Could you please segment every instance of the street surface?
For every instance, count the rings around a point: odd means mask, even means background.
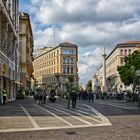
[[[140,140],[140,109],[138,108],[136,103],[121,101],[112,101],[114,100],[109,101],[97,100],[93,103],[88,103],[88,101],[84,101],[78,100],[77,104],[76,109],[67,109],[67,101],[60,98],[54,103],[47,101],[45,105],[39,105],[36,100],[31,97],[21,100],[17,100],[13,102],[9,103],[5,105],[0,105],[0,140],[29,140],[27,139],[34,140],[94,140],[92,139],[98,140],[102,139],[103,140]]]

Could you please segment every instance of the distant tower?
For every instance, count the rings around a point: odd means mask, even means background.
[[[103,56],[103,62],[104,60],[103,65],[103,78],[102,91],[107,91],[106,78],[106,55],[107,57],[105,48],[104,46],[104,52],[102,56]]]

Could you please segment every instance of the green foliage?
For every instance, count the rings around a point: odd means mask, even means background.
[[[119,66],[118,69],[117,69],[120,75],[120,77],[123,83],[128,86],[131,84],[134,84],[134,79],[136,79],[135,71],[138,70],[140,70],[140,52],[136,51],[133,52],[135,53],[128,55],[130,56],[126,56],[124,59],[125,65],[123,66]]]
[[[74,84],[74,77],[73,76],[69,76],[68,78],[68,82],[66,84],[66,88],[68,93],[72,92]]]
[[[50,93],[56,94],[56,92],[54,88],[53,87],[50,91]]]
[[[73,85],[72,90],[76,90],[74,91],[78,92],[80,91],[80,88],[78,84],[77,85]]]
[[[68,76],[68,79],[70,83],[74,83],[74,76],[70,76],[72,75]]]
[[[88,80],[87,84],[86,85],[86,89],[88,90],[92,90],[92,80]]]
[[[77,92],[81,91],[80,90],[79,86],[80,85],[76,84],[75,85],[74,76],[69,76],[67,79],[69,80],[67,81],[65,87],[66,85],[66,90],[65,94],[67,97],[68,100],[70,97],[70,92],[71,94],[73,90]]]

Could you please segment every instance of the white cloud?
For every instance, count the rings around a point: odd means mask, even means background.
[[[105,45],[107,48],[107,52],[110,52],[114,46],[118,43],[123,42],[130,40],[139,40],[140,36],[140,7],[139,9],[140,1],[138,0],[124,0],[126,1],[120,0],[86,0],[31,0],[29,5],[26,5],[25,9],[27,10],[30,9],[30,13],[32,17],[32,23],[34,32],[35,42],[35,47],[49,46],[54,43],[53,32],[53,28],[51,25],[55,24],[55,43],[59,43],[63,41],[68,41],[79,45],[79,65],[78,63],[80,77],[83,83],[88,79],[96,72],[97,66],[102,63],[102,58],[101,54]]]

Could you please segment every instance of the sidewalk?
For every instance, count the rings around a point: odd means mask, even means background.
[[[134,107],[138,107],[138,102],[129,102],[125,100],[97,100],[97,99],[94,101],[101,101],[107,103],[115,103],[125,105]]]

